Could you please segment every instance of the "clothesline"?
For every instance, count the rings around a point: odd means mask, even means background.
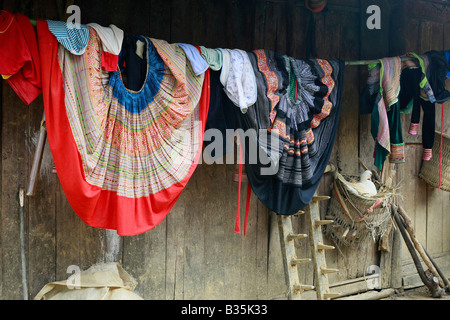
[[[380,63],[379,60],[357,60],[353,61],[345,61],[345,65],[351,65],[349,66],[355,65],[353,66],[362,65],[367,65],[378,64]],[[401,57],[402,61],[405,60],[412,60],[415,58],[411,57]],[[31,24],[34,26],[36,26],[36,20],[32,19],[30,19]]]

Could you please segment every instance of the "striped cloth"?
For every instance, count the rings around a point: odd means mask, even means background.
[[[56,37],[58,41],[62,45],[73,54],[78,55],[84,54],[89,38],[89,30],[88,26],[84,25],[68,24],[63,21],[59,21],[47,20],[49,31]]]
[[[169,187],[185,177],[191,166],[199,144],[198,135],[184,134],[194,128],[198,115],[197,105],[200,98],[203,77],[196,77],[190,68],[186,70],[186,58],[181,49],[159,40],[148,41],[150,62],[147,82],[141,91],[133,92],[126,89],[118,71],[112,74],[108,86],[103,89],[99,72],[101,51],[97,37],[91,36],[85,59],[73,60],[72,68],[65,68],[65,78],[76,80],[66,87],[67,97],[66,110],[69,117],[75,137],[78,141],[87,181],[92,184],[130,198],[149,196]],[[79,70],[83,70],[84,66],[88,67],[88,72],[94,75],[87,79]],[[85,97],[78,93],[89,92]],[[159,54],[167,60],[164,62]],[[166,72],[165,63],[169,66]]]
[[[394,104],[398,102],[398,98],[400,90],[400,78],[402,70],[402,63],[400,57],[393,57],[391,58],[386,58],[380,59],[382,67],[381,74],[381,86],[383,90],[383,95],[386,105],[387,110]]]
[[[400,89],[401,61],[401,57],[395,57],[391,58],[386,58],[380,59],[381,66],[380,75],[380,95],[377,104],[377,114],[373,115],[378,118],[378,125],[376,137],[377,143],[387,151],[391,152],[390,145],[391,144],[390,137],[390,128],[387,113],[391,106],[398,102],[398,96]]]
[[[400,163],[405,161],[403,139],[400,116],[400,104],[399,100],[400,84],[400,76],[402,72],[402,63],[400,57],[393,57],[380,59],[380,65],[372,69],[369,73],[380,73],[379,77],[380,85],[371,119],[371,133],[376,142],[374,155],[375,161],[375,165],[381,170],[386,157],[390,154],[390,161],[393,163]]]

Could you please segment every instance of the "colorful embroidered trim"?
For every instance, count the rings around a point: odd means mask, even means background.
[[[268,87],[267,92],[267,98],[271,101],[271,105],[270,118],[272,124],[276,116],[276,112],[274,109],[278,103],[280,99],[275,93],[278,88],[278,79],[275,72],[271,71],[267,63],[267,57],[263,49],[261,49],[252,51],[257,55],[257,62],[259,70],[263,73]]]
[[[408,131],[410,135],[416,135],[418,134],[418,130],[419,124],[417,123],[418,124],[414,123],[411,123],[410,126],[409,131]]]
[[[383,95],[388,109],[394,104],[398,102],[398,98],[400,90],[400,78],[402,66],[401,58],[397,57],[391,58],[382,58],[383,68],[383,72],[384,76],[381,79],[381,84],[383,91]]]
[[[314,142],[315,138],[314,139],[314,134],[312,130],[313,129],[308,129],[306,132],[306,134],[307,144],[310,145]]]
[[[404,144],[402,143],[400,144],[391,144],[390,161],[392,163],[401,163],[405,162],[405,155]]]
[[[333,69],[328,61],[321,59],[317,59],[318,64],[321,66],[325,74],[321,79],[322,83],[328,87],[328,91],[326,95],[323,99],[324,100],[324,104],[320,113],[315,115],[314,116],[311,122],[311,128],[315,128],[319,126],[321,121],[329,115],[331,111],[333,105],[329,99],[329,97],[333,89],[334,89],[335,83],[331,75],[332,75]]]
[[[283,122],[277,119],[275,119],[272,126],[268,130],[268,132],[272,133],[276,133],[285,139],[290,139],[290,136],[287,132],[286,124]]]

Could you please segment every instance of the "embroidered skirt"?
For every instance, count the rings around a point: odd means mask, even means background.
[[[75,56],[58,44],[44,21],[38,21],[38,31],[44,79],[43,90],[48,140],[62,187],[73,209],[84,222],[93,227],[117,230],[118,234],[126,236],[139,234],[149,230],[159,224],[171,210],[194,171],[201,154],[204,130],[209,104],[209,72],[196,77],[183,51],[178,45],[160,40],[145,38],[147,45],[147,76],[141,89],[137,91],[127,90],[119,71],[113,72],[107,80],[101,69],[102,46],[100,40],[94,29],[90,28],[89,42],[84,55]]]
[[[267,93],[273,99],[259,99],[254,106],[255,110],[244,115],[236,114],[239,126],[245,132],[252,129],[256,134],[248,134],[240,140],[244,142],[246,172],[252,189],[261,202],[273,212],[283,215],[295,214],[311,201],[330,158],[338,126],[344,80],[344,63],[340,61],[312,60],[296,60],[278,55],[266,50],[254,51],[257,63],[253,63],[258,83],[265,83],[264,87],[259,85],[257,89]],[[257,146],[257,159],[254,154],[253,145]],[[269,129],[263,126],[270,122]]]

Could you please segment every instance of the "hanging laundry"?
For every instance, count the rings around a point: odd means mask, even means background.
[[[24,103],[28,105],[36,99],[41,93],[41,79],[38,48],[36,36],[34,29],[29,19],[25,16],[21,14],[13,14],[5,10],[0,10],[0,73]]]
[[[209,103],[209,69],[204,75],[196,76],[190,71],[186,57],[177,50],[178,46],[160,40],[141,37],[147,44],[146,60],[148,76],[139,91],[126,89],[119,71],[112,72],[107,86],[101,83],[101,41],[94,28],[89,28],[90,35],[85,55],[73,55],[56,42],[45,21],[37,21],[43,79],[44,102],[49,144],[62,187],[73,209],[84,222],[93,227],[117,230],[119,235],[129,236],[145,232],[159,224],[171,210],[196,168],[202,149],[202,143]]]
[[[235,117],[232,109],[235,107],[224,91],[220,79],[220,72],[212,70],[210,72],[210,99],[209,110],[205,129],[205,133],[210,133],[204,142],[205,148],[205,152],[210,158],[210,160],[215,161],[230,152],[234,152],[234,133],[237,128]],[[216,129],[220,134],[214,134]],[[220,138],[220,141],[214,140]]]
[[[405,162],[404,144],[400,116],[400,109],[398,97],[400,90],[400,77],[402,69],[401,57],[395,57],[393,58],[386,58],[380,59],[380,92],[377,99],[377,102],[372,113],[372,134],[376,142],[375,155],[375,165],[381,170],[383,163],[388,155],[391,163],[400,163]]]
[[[225,87],[228,77],[230,69],[230,60],[231,58],[230,53],[228,49],[224,49],[220,48],[219,50],[220,50],[222,58],[222,66],[220,76],[220,81],[223,87]]]
[[[58,42],[64,46],[68,50],[73,54],[78,55],[84,54],[89,38],[89,29],[87,25],[81,24],[69,24],[63,21],[59,21],[47,20],[48,27],[52,34],[57,38]]]
[[[404,65],[411,68],[420,68],[422,72],[421,79],[419,85],[421,89],[421,97],[424,99],[429,101],[433,103],[436,102],[435,94],[428,79],[428,72],[430,61],[428,55],[422,54],[424,55],[419,55],[413,52],[408,53],[404,57],[414,57],[417,61],[414,60],[413,62],[409,61],[404,61]]]
[[[450,98],[450,94],[445,88],[445,80],[449,69],[449,64],[445,56],[445,52],[429,51],[422,55],[418,55],[410,52],[407,56],[412,56],[416,58],[418,62],[407,62],[409,69],[405,69],[402,73],[402,89],[400,93],[400,99],[402,109],[405,105],[412,104],[412,111],[410,127],[408,133],[417,136],[421,118],[421,112],[423,113],[422,122],[422,139],[423,153],[422,160],[429,161],[433,157],[432,150],[435,138],[436,108],[435,103],[442,103],[446,101]],[[425,82],[430,87],[425,90]]]
[[[119,60],[119,54],[120,54],[124,37],[124,32],[113,24],[108,27],[103,27],[96,23],[89,23],[88,26],[94,28],[101,40],[102,46],[102,68],[107,71],[112,72],[118,70]]]
[[[194,46],[190,44],[182,43],[178,43],[178,44],[184,51],[194,71],[195,75],[199,76],[200,75],[204,73],[210,67],[201,55],[198,49]]]
[[[399,95],[400,105],[400,109],[411,109],[411,121],[408,133],[411,135],[417,135],[419,132],[419,124],[421,117],[421,111],[423,112],[422,123],[422,138],[423,154],[422,158],[425,162],[431,160],[434,141],[435,123],[436,111],[433,103],[422,97],[425,95],[424,91],[420,88],[420,84],[423,74],[422,68],[407,68],[402,72],[401,79],[401,90]]]
[[[145,42],[138,39],[136,42],[136,53],[141,59],[145,59],[144,55],[145,53],[146,46]]]
[[[238,49],[221,49],[223,56],[223,62],[221,75],[220,79],[226,93],[229,98],[241,111],[243,113],[247,112],[248,108],[256,102],[257,96],[257,92],[255,75],[247,54],[245,51]]]
[[[344,62],[336,60],[297,60],[287,57],[272,59],[276,54],[266,50],[258,50],[253,52],[256,56],[258,69],[254,72],[261,72],[274,85],[278,82],[278,88],[272,89],[275,106],[274,110],[276,114],[269,129],[265,130],[268,136],[264,141],[260,135],[248,136],[249,143],[243,145],[246,173],[252,189],[261,202],[270,210],[278,214],[285,215],[295,214],[311,201],[328,163],[334,143],[339,120],[344,81]],[[258,109],[262,107],[262,114],[266,114],[267,119],[263,121],[251,118],[257,116],[257,112],[248,112],[244,114],[235,111],[239,127],[246,131],[252,129],[262,133],[259,123],[270,123],[270,114],[267,110],[267,105],[257,102],[253,108]],[[308,119],[312,120],[313,114],[322,109],[325,102],[325,96],[331,103],[330,114],[316,127],[311,129],[307,119],[298,116],[308,114]],[[257,151],[263,157],[255,163],[251,161],[254,151],[250,147],[255,144],[259,147]],[[304,93],[303,80],[309,89],[307,98]],[[273,159],[279,159],[274,169]],[[279,101],[275,103],[274,95],[279,97]],[[296,109],[307,107],[309,111]],[[268,90],[266,85],[262,91]],[[316,77],[313,82],[311,77]]]
[[[147,77],[147,54],[145,51],[145,57],[139,55],[138,46],[138,41],[146,43],[144,38],[139,36],[135,36],[125,35],[124,38],[121,52],[119,55],[119,65],[122,77],[122,81],[124,82],[126,88],[135,91],[139,91],[142,87]]]
[[[429,63],[427,67],[426,74],[434,95],[436,103],[443,103],[450,99],[450,92],[446,88],[445,82],[449,71],[449,63],[445,55],[445,51],[437,51],[433,50],[424,53],[424,55],[428,57]]]
[[[391,163],[401,163],[405,162],[404,142],[403,138],[400,114],[401,110],[399,99],[402,69],[403,67],[401,57],[387,58],[379,59],[379,64],[370,67],[366,85],[361,96],[360,112],[363,114],[371,113],[371,134],[375,141],[374,156],[374,165],[381,170],[384,162],[388,156]]]
[[[290,77],[288,90],[289,90],[288,98],[295,107],[287,110],[288,113],[292,113],[289,117],[294,125],[293,128],[297,129],[298,124],[305,125],[309,128],[314,128],[319,126],[320,122],[329,115],[332,105],[329,98],[335,84],[331,77],[333,69],[326,63],[322,66],[322,70],[326,73],[321,77],[323,81],[320,85],[316,84],[317,75],[314,70],[314,66],[310,66],[306,61],[298,60],[285,56],[286,66]],[[319,102],[314,101],[316,98]]]
[[[222,67],[222,51],[219,49],[213,49],[207,48],[203,46],[200,46],[201,54],[202,56],[208,64],[211,70],[215,71],[219,71]]]

